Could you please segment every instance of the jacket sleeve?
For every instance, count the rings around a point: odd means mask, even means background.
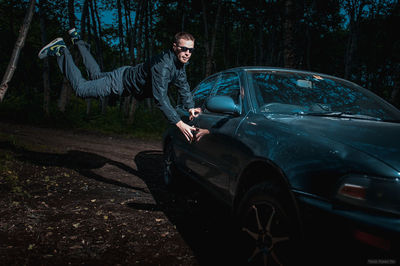
[[[174,108],[172,106],[168,97],[168,86],[170,81],[169,78],[170,70],[168,66],[161,61],[153,65],[150,70],[151,70],[152,88],[153,95],[157,106],[160,109],[171,124],[177,124],[181,119]]]
[[[178,91],[181,97],[183,105],[186,109],[189,109],[194,108],[194,103],[192,94],[190,90],[190,87],[187,81],[186,71],[184,69],[179,76],[174,84],[177,88],[178,86]]]

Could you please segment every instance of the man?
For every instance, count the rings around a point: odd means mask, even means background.
[[[184,135],[188,141],[193,141],[193,135],[192,131],[196,131],[196,128],[188,125],[182,121],[173,107],[172,107],[168,97],[168,88],[171,83],[178,87],[178,91],[183,100],[184,107],[189,110],[191,120],[202,112],[201,108],[194,108],[194,104],[186,76],[185,67],[189,60],[194,49],[194,38],[191,34],[184,32],[177,33],[173,42],[172,49],[167,50],[145,62],[134,66],[124,66],[116,69],[110,72],[101,72],[97,63],[90,53],[88,44],[81,40],[79,35],[74,27],[68,32],[71,38],[73,44],[77,46],[82,56],[84,64],[89,74],[90,80],[84,79],[80,71],[75,64],[71,55],[62,38],[57,38],[42,48],[37,56],[42,59],[48,56],[56,56],[59,67],[62,73],[67,77],[78,96],[85,97],[105,96],[114,93],[119,95],[132,93],[137,100],[153,97],[157,105],[169,121],[171,123],[177,126]]]

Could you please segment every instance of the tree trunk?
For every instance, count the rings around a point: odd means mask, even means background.
[[[60,95],[58,102],[58,108],[60,112],[65,112],[67,104],[68,104],[70,95],[72,90],[68,80],[64,76]],[[75,25],[75,17],[74,0],[68,0],[68,9],[69,27],[74,29]],[[76,56],[75,52],[72,52],[73,57],[76,58]],[[87,2],[86,0],[85,3]]]
[[[84,39],[85,39],[86,33],[86,28],[88,16],[88,0],[85,0],[83,5],[81,19],[81,38]]]
[[[263,38],[264,34],[263,27],[264,26],[263,21],[259,21],[258,30],[258,44],[257,49],[258,47],[257,58],[257,64],[260,65],[261,65],[264,60],[264,49]]]
[[[295,37],[295,8],[293,0],[284,0],[285,12],[284,23],[283,28],[284,26],[284,67],[292,68],[296,68],[297,66],[296,60],[295,43],[296,38]]]
[[[104,71],[103,56],[101,42],[101,38],[100,34],[101,30],[101,25],[98,14],[97,9],[96,1],[91,0],[90,3],[90,11],[92,19],[92,23],[94,36],[96,47],[96,58],[99,65],[101,71]],[[108,96],[105,96],[100,98],[101,106],[101,110],[102,114],[105,114],[107,109],[108,103]]]
[[[68,80],[64,77],[63,80],[60,97],[58,103],[58,108],[60,112],[64,113],[66,109],[66,107],[68,103],[71,90],[71,88]]]
[[[350,21],[349,24],[349,37],[346,49],[345,68],[345,74],[344,79],[350,79],[350,77],[353,73],[354,67],[356,63],[356,52],[358,44],[359,25],[360,21],[361,15],[365,6],[368,4],[368,0],[361,0],[357,1],[343,1],[345,11],[346,11]]]
[[[147,61],[151,56],[152,55],[151,48],[151,42],[152,44],[151,37],[151,28],[150,30],[151,17],[150,19],[151,13],[150,11],[151,7],[151,0],[148,0],[146,3],[146,9],[144,23],[145,23],[144,27],[145,39],[145,57]],[[152,102],[150,98],[146,98],[145,100],[147,108],[147,109],[151,110],[152,108]]]
[[[49,69],[49,61],[47,57],[43,59],[43,75],[42,73],[43,79],[43,109],[44,111],[47,116],[49,115],[50,95],[50,90]],[[43,0],[40,0],[39,3],[40,28],[41,32],[41,38],[42,44],[43,46],[47,44],[48,40],[47,39],[46,28],[45,15],[43,11]]]
[[[95,15],[95,11],[93,5],[93,0],[90,0],[89,6],[90,10],[89,12],[91,17],[92,22],[93,34],[94,39],[95,43],[96,53],[96,60],[99,66],[101,71],[103,71],[103,64],[101,47],[100,38],[98,34],[97,24]]]
[[[75,14],[74,10],[75,12],[74,5],[74,0],[68,0],[68,11],[69,21],[69,25],[70,29],[77,27],[75,25]]]
[[[131,11],[130,5],[130,1],[124,0],[124,2],[123,3],[125,8],[124,9],[125,24],[126,32],[126,36],[125,38],[127,47],[129,51],[129,59],[130,57],[129,63],[133,62],[132,61],[130,55],[131,57],[132,51],[131,49],[132,45],[132,25],[130,15],[130,9]]]
[[[134,121],[134,113],[135,115],[137,101],[136,100],[132,95],[131,98],[130,96],[131,100],[129,107],[129,111],[127,124],[130,125],[132,125]]]
[[[138,46],[137,48],[138,38],[139,34],[138,33],[139,23],[140,25],[139,20],[143,3],[144,0],[140,0],[142,1],[139,1],[138,6],[136,12],[134,25],[132,29],[132,38],[130,50],[131,56],[131,60],[133,64],[137,64],[135,63],[138,62],[139,54],[140,50]],[[137,51],[136,56],[135,53],[135,48]]]
[[[144,19],[146,8],[145,3],[147,2],[144,0],[142,0],[140,5],[140,9],[138,10],[137,17],[138,17],[137,24],[136,29],[137,27],[137,33],[136,37],[137,43],[139,45],[136,46],[137,52],[137,58],[136,58],[138,62],[142,61],[142,60],[144,57],[144,50],[143,52],[144,47],[141,45],[143,42],[143,29]]]
[[[239,66],[241,61],[240,60],[241,56],[240,54],[241,50],[242,38],[242,29],[240,24],[238,27],[239,32],[238,41],[238,47],[236,51],[236,61],[235,65],[238,66]]]
[[[86,114],[87,116],[90,115],[91,109],[91,104],[92,100],[91,98],[87,98],[86,100],[85,98],[86,104]]]
[[[180,0],[182,1],[178,1],[178,17],[181,17],[181,30],[182,32],[185,31],[185,21],[187,10],[186,11],[187,6],[186,4],[186,0]]]
[[[121,67],[124,63],[124,44],[123,33],[122,14],[121,0],[117,0],[118,18],[118,22],[119,40],[120,60],[120,65]]]
[[[26,38],[34,12],[34,9],[36,1],[35,0],[31,0],[29,8],[25,16],[24,21],[19,32],[19,35],[17,40],[8,66],[3,78],[2,82],[0,86],[0,101],[1,103],[8,88],[8,83],[12,78],[15,71],[21,50],[25,43]]]
[[[203,19],[205,32],[206,42],[205,40],[206,56],[206,66],[205,75],[207,76],[211,75],[214,69],[215,69],[214,54],[216,37],[218,26],[219,18],[222,2],[221,0],[218,1],[217,11],[216,12],[215,17],[215,21],[213,31],[211,36],[209,36],[208,24],[207,11],[206,6],[204,0],[202,0],[203,15]]]
[[[345,79],[350,79],[351,74],[353,74],[353,70],[355,63],[355,54],[357,46],[358,41],[358,26],[354,24],[358,23],[356,22],[350,22],[350,28],[349,37],[346,50],[345,67]]]

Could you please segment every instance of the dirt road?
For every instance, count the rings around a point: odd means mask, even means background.
[[[0,123],[0,160],[3,164],[0,169],[0,265],[7,265],[152,265],[213,265],[229,261],[231,245],[230,238],[229,215],[223,207],[216,204],[208,197],[194,190],[190,184],[180,193],[169,193],[162,183],[162,149],[160,141],[147,141],[117,136],[108,136],[89,133],[50,129]]]

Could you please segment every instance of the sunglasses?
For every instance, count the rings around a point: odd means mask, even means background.
[[[183,46],[178,46],[181,51],[184,52],[189,51],[189,53],[192,53],[194,50],[194,48],[190,48]]]

